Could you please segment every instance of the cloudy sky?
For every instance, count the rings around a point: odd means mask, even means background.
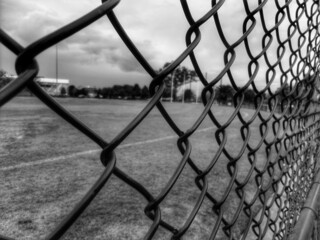
[[[56,55],[56,47],[50,48],[37,57],[40,67],[40,76],[56,78],[56,56],[58,60],[58,78],[68,78],[73,85],[110,86],[117,84],[133,84],[148,85],[151,79],[127,49],[105,16],[86,28],[58,44],[58,54]],[[114,11],[127,33],[154,69],[159,69],[165,63],[174,60],[185,48],[185,35],[188,28],[188,24],[185,18],[179,0],[163,0],[159,1],[143,0],[122,0]],[[27,46],[36,40],[78,18],[84,14],[100,5],[100,0],[71,0],[67,1],[59,0],[0,0],[0,25],[5,31],[23,45]],[[218,36],[213,20],[206,23],[201,27],[202,39],[195,52],[203,72],[207,74],[209,80],[215,78],[223,66],[223,55],[225,48]],[[220,16],[223,21],[223,28],[229,42],[233,44],[242,34],[242,23],[245,16],[242,1],[228,0],[220,10]],[[244,46],[240,46],[237,50],[237,57],[233,69],[237,83],[242,86],[249,79],[246,67],[249,61],[245,53]],[[4,46],[0,44],[0,68],[15,74],[14,66],[15,56],[8,51]],[[188,0],[194,19],[198,19],[210,9],[211,0]],[[261,43],[262,29],[259,21],[249,40],[254,54],[262,50]],[[266,7],[269,17],[266,22],[274,25],[275,7],[273,1],[269,1]],[[269,56],[272,61],[276,61],[276,51],[270,51]],[[263,79],[265,68],[261,62],[261,73],[259,78]],[[191,68],[190,60],[186,60],[182,65]],[[264,86],[264,80],[259,80],[257,85]],[[252,9],[257,5],[251,5]]]

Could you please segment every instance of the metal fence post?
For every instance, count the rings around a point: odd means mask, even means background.
[[[317,219],[318,215],[318,211],[320,191],[320,171],[318,171],[313,184],[310,191],[307,199],[303,208],[302,209],[300,216],[297,223],[292,232],[289,238],[289,240],[306,240],[311,238],[314,228],[316,218]]]

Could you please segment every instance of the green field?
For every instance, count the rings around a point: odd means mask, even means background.
[[[103,170],[97,145],[60,118],[36,99],[19,97],[13,100],[0,109],[0,189],[1,193],[0,204],[0,234],[18,239],[43,239],[68,213],[95,181]],[[116,151],[118,167],[145,186],[155,196],[160,193],[181,159],[181,155],[177,147],[177,137],[156,108],[149,115],[129,136]],[[147,202],[140,194],[113,175],[98,196],[65,235],[65,239],[142,239],[152,222],[143,212]],[[56,99],[109,143],[139,112],[148,103],[143,101],[104,100],[90,99],[62,99]],[[191,211],[200,193],[194,182],[196,175],[187,164],[175,186],[161,205],[162,219],[170,223],[177,228],[181,227]],[[191,157],[201,169],[205,169],[212,159],[218,147],[214,134],[217,128],[207,118],[200,127],[201,131],[197,132],[191,137],[192,151]],[[212,212],[212,203],[206,199],[184,239],[205,239],[209,237],[217,218]],[[202,104],[164,103],[164,106],[181,129],[186,130],[190,127],[203,110]],[[230,179],[225,165],[229,162],[222,154],[209,175],[209,192],[218,199],[222,196]],[[240,136],[240,121],[236,120],[227,128],[228,138],[226,148],[234,157],[240,150],[243,142]],[[231,221],[240,200],[231,193],[222,209],[228,209],[225,217]],[[225,122],[232,113],[233,108],[214,105],[212,110],[219,121]],[[245,155],[239,161],[239,180],[244,179],[249,170],[250,165]],[[251,127],[252,133],[249,143],[256,145],[260,139],[257,120]],[[156,234],[155,239],[170,239],[170,232],[160,228]],[[239,223],[234,228],[235,235],[239,233],[242,226],[246,224],[245,217],[241,215]],[[247,187],[249,200],[256,188],[252,179]],[[262,151],[256,155],[262,168],[266,160]],[[242,112],[248,120],[253,114],[253,110],[243,109]],[[226,239],[225,235],[220,230],[216,239]]]

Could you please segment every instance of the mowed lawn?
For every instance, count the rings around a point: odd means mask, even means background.
[[[17,239],[43,239],[72,209],[103,171],[98,146],[50,110],[35,98],[17,97],[0,109],[0,234]],[[116,150],[118,167],[142,184],[155,196],[159,194],[173,173],[182,157],[177,147],[177,137],[160,114],[155,108],[149,115]],[[140,194],[113,175],[97,197],[66,234],[63,239],[142,239],[153,222],[143,212],[147,202]],[[67,99],[56,99],[109,143],[143,108],[148,101],[102,100],[92,99]],[[177,228],[181,227],[192,210],[200,193],[194,182],[196,175],[187,164],[179,179],[170,193],[160,206],[163,219]],[[191,157],[200,169],[204,169],[209,165],[219,146],[214,135],[217,128],[207,117],[200,127],[201,131],[197,132],[191,137],[192,151]],[[217,219],[216,215],[212,212],[212,203],[206,199],[184,239],[205,239],[209,237]],[[163,103],[166,109],[180,128],[184,131],[191,127],[204,108],[201,104]],[[223,153],[208,176],[210,193],[218,199],[223,195],[231,178],[226,168],[228,160]],[[240,122],[237,118],[227,129],[228,138],[226,149],[234,156],[238,155],[243,143],[240,134]],[[225,216],[230,222],[240,201],[233,192],[227,199],[223,207],[226,212]],[[233,108],[214,105],[212,111],[220,122],[224,123],[232,114]],[[239,161],[239,170],[237,179],[242,180],[247,176],[250,166],[246,153]],[[251,126],[250,144],[257,145],[261,138],[259,134],[259,123],[258,119]],[[233,231],[236,236],[246,224],[246,217],[242,213]],[[154,239],[170,239],[171,233],[160,227]],[[246,188],[248,201],[257,189],[252,176],[250,183]],[[258,167],[263,167],[266,160],[263,150],[256,155],[259,160]],[[253,110],[241,109],[243,115],[247,120],[254,114]],[[224,233],[220,229],[216,239],[226,239]]]

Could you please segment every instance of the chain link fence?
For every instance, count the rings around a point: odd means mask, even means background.
[[[167,67],[160,72],[153,68],[127,34],[114,11],[121,0],[105,0],[100,6],[73,22],[38,40],[26,47],[22,47],[18,42],[1,29],[0,34],[1,43],[17,56],[16,63],[17,78],[0,91],[0,106],[4,105],[26,87],[49,108],[101,147],[101,162],[105,168],[101,176],[68,216],[48,235],[47,239],[59,239],[70,227],[90,204],[113,174],[140,194],[148,201],[143,211],[152,223],[143,239],[152,239],[160,227],[171,233],[173,239],[182,239],[199,212],[204,201],[210,201],[212,208],[211,214],[217,218],[212,222],[210,239],[216,239],[217,233],[221,231],[225,239],[288,239],[296,226],[317,172],[319,152],[319,128],[320,124],[319,101],[319,48],[320,44],[319,29],[319,2],[315,0],[306,1],[300,0],[274,0],[240,1],[245,11],[245,17],[242,21],[242,34],[239,39],[231,40],[226,31],[219,12],[227,1],[211,1],[211,9],[200,18],[195,19],[186,0],[181,0],[181,7],[190,26],[185,36],[186,46],[183,52]],[[104,139],[66,110],[44,91],[34,80],[40,70],[35,58],[42,52],[79,31],[98,19],[105,16],[134,56],[152,79],[149,88],[151,98],[140,113],[114,138],[110,142]],[[146,117],[154,107],[158,109],[163,117],[178,137],[177,146],[181,154],[181,160],[171,177],[158,195],[152,195],[144,186],[124,172],[117,164],[116,158],[118,146]],[[204,87],[201,94],[203,110],[189,130],[182,131],[176,124],[162,103],[161,98],[165,89],[165,81],[186,58],[190,59],[194,69]],[[181,226],[174,226],[161,217],[161,204],[180,177],[186,165],[190,166],[196,175],[194,183],[200,191],[196,201],[188,217]],[[212,80],[206,78],[196,55],[197,46],[201,41],[203,25],[210,21],[215,25],[219,38],[212,41],[221,41],[224,47],[223,66]],[[211,161],[207,167],[199,166],[192,155],[190,139],[197,131],[205,118],[210,118],[213,127],[217,150],[213,156],[207,156]],[[215,112],[215,88],[219,86],[223,78],[227,78],[235,92],[232,100],[233,114],[225,121],[219,120]],[[208,175],[215,169],[217,161],[224,157],[227,162],[226,167],[231,181],[225,183],[227,187],[221,196],[209,191],[209,186],[216,183],[209,181]],[[239,132],[241,139],[239,153],[235,154],[227,147],[228,139],[228,128],[236,121],[240,122]],[[248,62],[242,62],[242,68],[247,70],[246,83],[240,86],[234,64],[239,56],[238,50],[244,46]],[[248,119],[243,115],[244,95],[249,88],[255,92],[254,103],[254,114]],[[252,142],[252,125],[258,121],[260,141]],[[237,209],[233,212],[226,206],[231,197],[239,203]],[[245,176],[239,174],[244,159],[249,166],[249,170]],[[275,15],[266,11],[266,6],[271,2],[274,6]],[[260,49],[253,48],[251,41],[256,37],[260,43]],[[254,186],[254,190],[248,190],[249,183]],[[309,226],[314,237],[317,233]],[[0,239],[10,239],[2,235]],[[254,33],[258,28],[261,34]],[[278,88],[272,88],[277,83]]]

